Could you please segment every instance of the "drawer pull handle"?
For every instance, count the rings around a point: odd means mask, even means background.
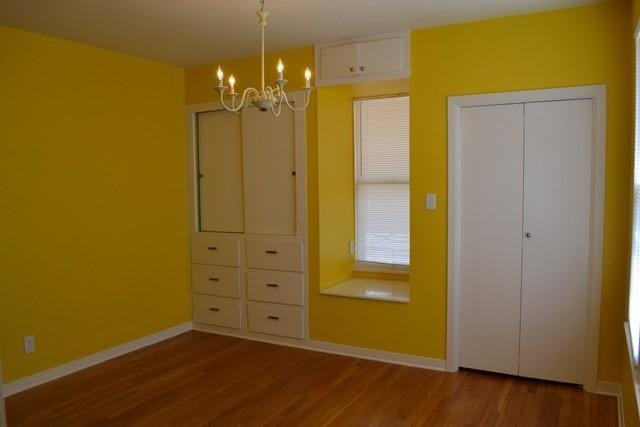
[[[267,316],[268,319],[273,320],[279,320],[279,317],[275,316]]]
[[[209,280],[215,282],[219,282],[220,279],[218,278],[210,277]]]
[[[210,307],[209,310],[214,312],[218,312],[221,310],[218,308]]]
[[[275,250],[266,250],[265,253],[270,254],[276,254],[279,252]]]
[[[210,246],[206,248],[209,250],[215,251],[219,248],[213,246]]]
[[[266,286],[269,287],[276,288],[280,285],[273,283],[267,283]]]

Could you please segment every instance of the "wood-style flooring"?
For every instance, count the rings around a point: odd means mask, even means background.
[[[615,398],[587,393],[578,387],[470,371],[444,373],[339,356],[197,332],[190,332],[10,397],[6,401],[9,426],[30,425],[63,426],[243,426],[264,425],[299,426],[402,426],[406,425],[453,426],[617,426],[617,404]]]

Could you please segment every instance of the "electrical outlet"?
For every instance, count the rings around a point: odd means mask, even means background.
[[[355,242],[353,241],[349,241],[349,254],[352,256],[356,255],[355,254]]]
[[[24,353],[27,354],[33,353],[35,350],[35,337],[32,335],[27,336],[23,337]]]

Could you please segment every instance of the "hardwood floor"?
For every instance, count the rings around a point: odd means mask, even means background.
[[[6,401],[9,426],[22,425],[70,426],[81,425],[104,426],[192,426],[281,425],[285,426],[356,425],[395,426],[403,425],[452,426],[617,426],[617,403],[613,397],[588,394],[578,387],[470,371],[443,373],[309,351],[196,332],[190,332],[10,397]]]

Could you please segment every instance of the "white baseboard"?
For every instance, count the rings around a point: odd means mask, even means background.
[[[618,383],[602,381],[598,381],[596,391],[597,394],[612,396],[617,398],[618,423],[620,427],[625,427],[623,406],[624,402],[623,401],[621,385]]]
[[[194,327],[195,330],[217,334],[231,336],[256,341],[326,353],[377,361],[388,363],[395,364],[439,371],[445,371],[445,360],[385,351],[381,350],[353,346],[312,340],[299,340],[254,333],[242,330],[235,330],[196,323]]]
[[[445,371],[445,360],[441,359],[425,357],[385,351],[360,347],[318,341],[310,340],[307,347],[312,350],[328,353],[394,364],[439,371]]]
[[[192,322],[187,322],[135,340],[127,342],[73,361],[3,385],[2,390],[5,397],[7,397],[31,388],[54,380],[78,371],[128,353],[148,346],[189,331],[193,329]]]

